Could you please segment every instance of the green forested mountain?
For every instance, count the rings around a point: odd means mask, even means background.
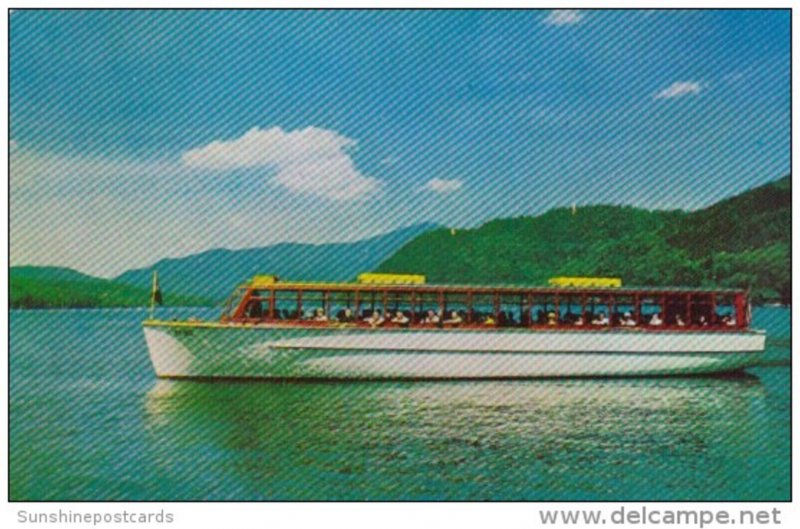
[[[346,243],[314,244],[283,243],[265,247],[235,250],[216,249],[176,259],[165,259],[148,268],[127,271],[113,280],[98,279],[68,268],[24,266],[11,267],[11,307],[18,308],[62,307],[122,307],[145,306],[149,303],[153,269],[158,271],[165,304],[186,306],[199,305],[213,305],[225,299],[235,286],[257,274],[277,274],[286,278],[321,281],[341,281],[353,279],[358,273],[373,268],[403,244],[419,234],[435,226],[428,224],[419,224],[360,241]]]
[[[216,250],[181,259],[163,261],[157,264],[166,305],[202,305],[216,303],[238,282],[257,273],[277,273],[288,278],[320,280],[348,280],[385,259],[377,268],[378,272],[425,273],[431,283],[512,283],[543,284],[554,275],[597,275],[621,277],[626,285],[654,285],[716,286],[752,288],[756,299],[789,302],[791,295],[791,184],[789,176],[697,211],[650,211],[631,207],[597,206],[555,209],[538,216],[495,220],[471,230],[432,229],[428,224],[354,243],[327,245],[278,245],[261,249],[229,251]],[[129,271],[115,280],[98,279],[63,267],[12,267],[10,271],[11,306],[15,308],[52,307],[120,307],[148,305],[151,269]],[[198,295],[192,298],[178,293]]]
[[[146,289],[150,283],[153,270],[157,270],[164,291],[187,293],[212,299],[218,302],[225,300],[235,287],[256,274],[275,274],[282,278],[311,281],[345,281],[353,279],[360,272],[369,271],[391,255],[404,244],[423,232],[435,228],[430,224],[419,224],[356,242],[319,244],[282,243],[264,247],[234,250],[221,249],[211,250],[181,258],[164,259],[147,268],[130,270],[114,279],[118,282]]]
[[[380,272],[425,273],[431,283],[515,283],[544,284],[549,277],[560,275],[596,275],[621,277],[627,285],[649,285],[722,286],[751,288],[756,299],[790,301],[791,213],[791,183],[789,176],[694,212],[672,211],[650,211],[631,207],[599,206],[552,210],[539,216],[493,220],[476,229],[464,230],[439,229],[424,233],[408,243],[377,268]]]
[[[109,280],[92,277],[68,268],[21,266],[10,268],[10,304],[12,308],[68,308],[113,307],[132,307],[147,306],[150,298],[150,289],[134,287]],[[185,306],[210,304],[206,299],[174,295],[165,291],[164,296],[164,304]]]

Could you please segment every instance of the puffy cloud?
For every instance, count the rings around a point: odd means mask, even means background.
[[[559,26],[575,25],[580,23],[584,19],[584,15],[579,10],[552,10],[546,18],[544,18],[543,23],[548,25]]]
[[[698,94],[702,90],[703,86],[700,82],[692,81],[679,81],[673,83],[668,87],[658,92],[654,95],[654,99],[666,99]]]
[[[348,151],[356,145],[355,141],[332,130],[310,127],[301,130],[285,131],[279,127],[267,129],[253,128],[240,137],[229,141],[215,141],[204,146],[185,152],[182,156],[183,163],[190,167],[220,171],[225,171],[242,168],[266,167],[275,170],[274,181],[292,191],[338,200],[361,198],[379,189],[379,180],[361,174],[357,169]]]
[[[463,188],[463,181],[458,179],[445,179],[433,178],[423,186],[423,190],[430,191],[443,194],[448,193],[457,192]]]

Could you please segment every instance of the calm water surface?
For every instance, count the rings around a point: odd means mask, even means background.
[[[768,330],[768,363],[736,378],[703,378],[496,382],[289,383],[158,381],[152,372],[139,323],[147,313],[135,310],[13,311],[11,315],[10,462],[11,497],[16,500],[198,500],[202,499],[439,500],[518,500],[789,500],[790,491],[790,322],[787,308],[756,309],[754,326]]]

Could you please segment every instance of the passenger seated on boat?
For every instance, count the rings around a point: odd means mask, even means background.
[[[440,320],[439,316],[432,310],[428,310],[427,313],[426,317],[424,318],[423,323],[428,324],[437,324],[441,321]]]
[[[649,324],[651,326],[662,326],[664,323],[660,315],[660,313],[656,312],[651,318]]]
[[[410,324],[410,319],[401,311],[397,311],[395,315],[391,320],[391,322],[406,327]]]
[[[491,314],[487,314],[482,320],[483,324],[487,326],[496,326],[496,321],[493,315]]]
[[[313,320],[313,321],[318,322],[327,322],[328,318],[323,309],[324,308],[317,308],[314,313]]]
[[[726,326],[730,326],[731,327],[736,326],[736,319],[731,315],[727,315],[722,318],[722,324]]]
[[[675,318],[675,324],[680,327],[682,327],[686,326],[686,324],[682,317],[681,318],[680,314],[677,314]]]
[[[339,321],[343,323],[352,323],[355,319],[353,314],[350,308],[346,308],[342,311],[340,311]]]
[[[636,321],[635,320],[632,316],[630,312],[625,312],[620,322],[622,326],[632,327],[637,325]]]
[[[550,326],[555,326],[558,324],[558,320],[556,315],[555,312],[549,312],[547,316],[547,325]]]
[[[704,315],[702,315],[699,317],[698,324],[701,326],[708,326],[708,321]]]
[[[442,323],[446,325],[457,325],[462,324],[463,320],[460,315],[456,311],[452,311],[451,314],[450,318],[443,321]]]
[[[365,321],[373,327],[377,327],[383,324],[385,320],[382,316],[380,310],[374,310],[371,314]]]
[[[409,320],[407,316],[400,310],[398,310],[395,314],[391,321],[393,322],[391,323],[398,323],[401,325],[406,324],[404,325],[408,325]]]
[[[609,325],[609,321],[604,312],[599,312],[597,316],[592,322],[593,325],[604,326],[605,326]]]
[[[573,324],[576,326],[582,326],[585,324],[584,317],[581,315],[580,315],[575,319]]]

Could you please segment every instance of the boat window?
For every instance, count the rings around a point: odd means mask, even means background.
[[[554,296],[550,295],[537,294],[533,296],[532,303],[530,310],[530,314],[531,324],[536,325],[546,325],[548,320],[548,313],[555,311],[555,301]]]
[[[504,294],[500,296],[500,310],[498,316],[499,318],[498,325],[508,327],[520,326],[523,322],[523,315],[526,309],[526,296],[522,294]]]
[[[250,293],[245,307],[243,316],[248,319],[255,320],[264,318],[264,307],[260,296],[262,292],[255,290]]]
[[[494,294],[473,294],[472,301],[471,322],[475,324],[491,326],[497,325],[497,314],[495,313]]]
[[[466,323],[468,319],[467,293],[463,292],[447,292],[444,296],[444,303],[442,324],[460,325]]]
[[[638,325],[640,321],[637,311],[635,295],[616,295],[614,298],[614,310],[611,316],[611,324],[626,327],[630,327]]]
[[[302,309],[303,313],[302,318],[311,321],[327,321],[330,316],[330,312],[329,308],[330,302],[329,297],[330,293],[326,291],[303,291],[303,305]]]
[[[665,296],[666,304],[664,319],[664,324],[672,326],[682,326],[687,324],[690,317],[688,310],[688,305],[689,295],[684,293],[674,293]]]
[[[237,287],[225,302],[225,306],[223,310],[222,318],[227,319],[232,318],[242,302],[247,291],[247,287]]]
[[[255,319],[264,320],[269,318],[270,312],[270,302],[272,294],[270,290],[252,290],[250,296],[247,308],[246,307],[244,316],[249,319]]]
[[[715,305],[715,317],[712,323],[715,322],[719,325],[736,326],[737,320],[737,316],[734,301],[734,297],[730,295],[717,295]]]
[[[363,320],[369,320],[376,312],[382,316],[385,315],[386,307],[388,303],[388,293],[384,291],[374,290],[361,292],[360,303],[360,318]]]
[[[664,301],[663,296],[644,296],[641,298],[640,315],[640,320],[642,325],[658,326],[664,325]]]
[[[601,294],[596,294],[587,296],[587,306],[585,314],[585,321],[587,324],[599,326],[609,326],[611,321],[610,317],[612,310],[609,296]]]
[[[295,290],[289,291],[280,290],[275,292],[276,304],[275,309],[276,315],[276,319],[287,320],[298,320],[298,291]]]
[[[582,296],[571,294],[561,294],[559,297],[559,318],[561,323],[572,325],[576,323],[583,313]]]
[[[713,296],[710,294],[692,294],[691,299],[691,324],[697,326],[706,326],[711,325],[713,320],[712,300]]]
[[[414,312],[414,308],[411,304],[411,292],[406,292],[394,291],[388,293],[387,299],[388,305],[388,309],[391,313],[392,318],[398,318],[398,312],[403,313],[403,316],[409,320],[409,324],[415,321]]]
[[[357,312],[355,305],[355,293],[351,291],[329,291],[327,294],[327,312],[328,318],[332,321],[337,321],[346,322],[353,321]]]
[[[439,297],[437,293],[433,292],[425,292],[423,293],[418,293],[416,297],[416,301],[414,310],[415,314],[414,323],[424,323],[431,324],[431,321],[425,321],[428,320],[434,320],[440,316],[441,312],[439,304]]]

